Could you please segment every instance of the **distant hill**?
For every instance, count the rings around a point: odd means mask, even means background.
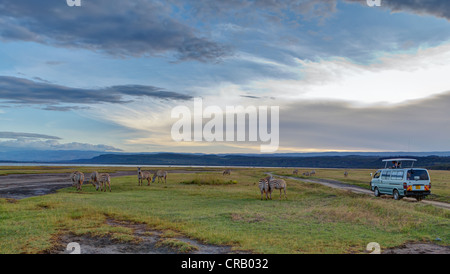
[[[0,162],[14,162],[18,163],[23,162],[33,163],[88,164],[144,165],[163,165],[174,166],[178,165],[195,166],[243,166],[266,167],[344,168],[371,168],[375,169],[383,167],[382,159],[397,157],[408,157],[418,159],[417,166],[435,169],[441,169],[450,170],[450,152],[412,152],[408,153],[400,152],[359,152],[355,153],[345,152],[299,153],[252,154],[213,154],[191,153],[172,153],[164,152],[142,153],[109,153],[94,151],[48,151],[34,150],[32,151],[13,151],[0,153]]]
[[[79,159],[85,159],[94,157],[106,153],[103,151],[91,151],[69,150],[16,150],[14,151],[0,151],[0,161],[5,162],[50,162],[67,161]]]
[[[372,156],[349,155],[341,156],[304,156],[300,157],[296,156],[258,155],[245,155],[231,154],[225,155],[203,154],[157,153],[155,154],[106,154],[97,156],[91,159],[77,160],[70,161],[70,163],[83,164],[109,164],[132,165],[170,165],[215,166],[243,166],[266,167],[293,167],[324,168],[378,168],[383,167],[381,160],[392,157],[412,157],[409,155],[389,155],[388,157]],[[418,160],[417,166],[431,168],[450,169],[450,157],[434,156],[429,156],[425,157],[413,157]]]

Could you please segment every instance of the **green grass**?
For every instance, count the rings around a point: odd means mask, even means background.
[[[134,241],[132,229],[108,225],[106,219],[113,219],[144,223],[155,229],[177,233],[211,244],[230,245],[237,250],[246,250],[257,253],[363,253],[368,242],[378,242],[382,249],[401,245],[406,242],[433,241],[437,238],[443,239],[438,244],[449,245],[450,211],[419,203],[411,203],[356,194],[319,185],[287,180],[287,200],[279,200],[279,192],[273,192],[273,201],[261,201],[258,186],[258,179],[265,176],[266,169],[235,169],[230,176],[222,176],[221,172],[204,174],[168,173],[167,184],[155,183],[150,186],[138,186],[136,176],[112,178],[112,193],[96,192],[92,186],[85,186],[81,193],[72,188],[63,189],[55,194],[30,198],[17,201],[0,198],[0,253],[39,253],[51,248],[58,234],[71,233],[78,235],[87,234],[98,237],[107,235],[123,241]],[[237,181],[231,184],[185,184],[198,180],[203,176],[209,180]]]
[[[156,243],[156,247],[169,247],[169,248],[181,253],[186,253],[199,250],[197,249],[199,248],[191,244],[177,239],[173,239],[169,238],[170,239],[163,239],[159,241]]]

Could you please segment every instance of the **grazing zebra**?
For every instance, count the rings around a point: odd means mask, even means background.
[[[346,177],[348,176],[348,172],[346,170],[344,173],[345,178]]]
[[[308,176],[310,176],[310,173],[309,172],[305,172],[301,175]]]
[[[298,175],[298,169],[295,169],[293,172],[294,175]]]
[[[99,173],[96,171],[95,171],[91,173],[89,183],[91,183],[96,189],[98,192],[99,186]]]
[[[315,175],[316,174],[315,170],[313,170],[310,172],[310,176]]]
[[[102,191],[106,192],[106,188],[108,184],[109,190],[111,193],[111,182],[110,175],[107,173],[103,173],[99,175],[99,182],[101,185],[101,191]]]
[[[227,169],[223,171],[223,175],[231,175],[231,170],[229,169]]]
[[[279,189],[280,191],[280,200],[281,198],[282,190],[284,190],[284,194],[286,199],[287,199],[286,190],[287,186],[285,180],[281,179],[273,179],[269,181],[269,198],[272,199],[271,195],[273,190],[275,189]]]
[[[154,182],[156,177],[158,177],[158,183],[159,183],[161,179],[162,182],[162,178],[164,178],[164,182],[166,183],[167,171],[159,170],[153,175],[152,183],[153,182]]]
[[[147,180],[148,181],[148,185],[150,185],[151,173],[147,171],[141,171],[141,169],[142,168],[138,167],[138,185],[141,186],[142,186],[143,180]]]
[[[260,179],[259,182],[259,187],[261,194],[261,200],[263,200],[263,196],[264,192],[266,194],[266,198],[264,199],[268,200],[269,186],[269,181],[266,179],[267,177],[263,179]]]
[[[82,185],[84,181],[84,177],[85,178],[83,173],[78,171],[76,171],[72,173],[71,176],[72,185],[76,187],[77,189],[81,191],[82,189]]]

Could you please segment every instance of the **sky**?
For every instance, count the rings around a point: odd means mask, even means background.
[[[450,0],[381,0],[381,6],[370,7],[365,0],[141,0],[131,1],[109,0],[81,0],[81,6],[68,6],[65,0],[32,1],[28,0],[1,0],[0,5],[0,151],[20,149],[71,150],[89,150],[115,152],[260,153],[260,142],[243,141],[179,142],[172,139],[171,130],[177,120],[170,115],[176,106],[194,107],[194,98],[202,98],[204,107],[215,106],[223,110],[228,106],[279,106],[279,145],[276,152],[369,151],[450,151]]]

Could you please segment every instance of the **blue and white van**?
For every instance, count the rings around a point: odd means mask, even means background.
[[[378,197],[383,194],[389,195],[393,195],[395,200],[399,200],[405,197],[414,197],[419,201],[431,193],[431,181],[427,169],[419,168],[414,168],[413,166],[417,159],[398,158],[394,159],[387,159],[382,161],[385,162],[385,168],[379,170],[372,176],[371,185],[371,189],[376,197]],[[409,167],[406,166],[408,162],[410,163]]]

